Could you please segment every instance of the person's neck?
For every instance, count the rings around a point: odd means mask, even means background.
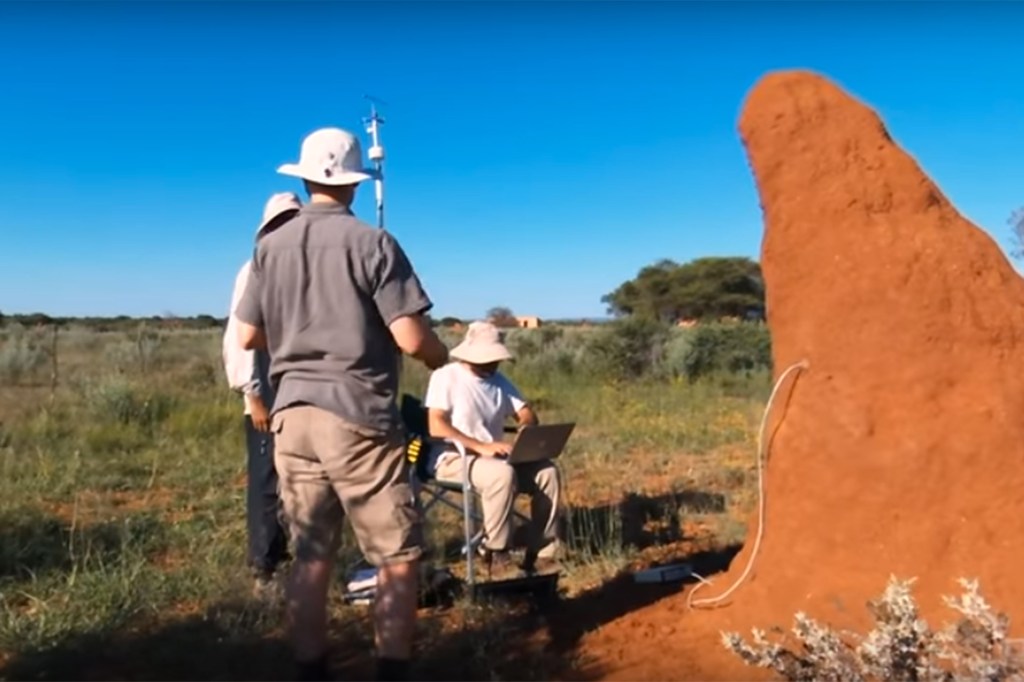
[[[315,193],[310,195],[309,202],[311,204],[331,205],[341,207],[350,210],[351,202],[342,201],[329,195]]]
[[[491,378],[495,373],[484,373],[477,370],[469,363],[463,362],[465,361],[460,361],[460,363],[465,370],[470,374],[478,379],[485,380]]]

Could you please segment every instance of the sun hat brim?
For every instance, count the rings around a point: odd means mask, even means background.
[[[256,232],[257,238],[267,232],[279,227],[296,215],[299,211],[301,207],[286,206],[262,223]]]
[[[276,169],[279,174],[300,178],[323,185],[334,186],[350,185],[378,178],[378,173],[372,169],[365,169],[361,171],[347,171],[325,179],[320,171],[315,173],[299,164],[285,164]]]
[[[513,359],[511,352],[502,344],[480,344],[472,345],[462,342],[449,352],[451,358],[473,364],[486,364]]]

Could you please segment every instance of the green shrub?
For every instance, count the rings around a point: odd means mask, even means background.
[[[165,336],[156,330],[143,324],[135,330],[127,331],[120,335],[120,339],[112,343],[108,343],[105,348],[106,362],[115,367],[118,372],[125,373],[146,373],[154,368],[159,355],[165,344]]]
[[[165,419],[171,411],[172,401],[170,397],[162,393],[136,386],[122,378],[112,377],[105,380],[91,383],[86,386],[85,395],[90,411],[96,420],[109,423],[131,424],[146,428],[152,427]]]
[[[7,384],[17,384],[28,379],[48,363],[48,355],[44,342],[38,333],[26,329],[16,324],[6,331],[0,349],[0,380]]]
[[[676,361],[680,356],[683,364],[672,366],[673,373],[685,375],[690,380],[715,373],[749,373],[771,368],[771,346],[768,328],[764,324],[742,323],[714,323],[698,326],[692,329],[685,349],[676,354]]]
[[[616,321],[595,333],[587,347],[587,355],[595,371],[603,376],[618,380],[644,377],[653,373],[663,362],[665,342],[670,332],[670,327],[662,323],[644,318],[625,318]]]

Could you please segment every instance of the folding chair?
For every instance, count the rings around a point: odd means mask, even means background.
[[[460,552],[466,556],[467,570],[467,582],[472,590],[476,583],[474,560],[476,551],[483,538],[483,529],[473,533],[474,523],[483,525],[482,515],[475,510],[474,492],[469,480],[468,454],[462,443],[434,438],[429,435],[427,412],[421,401],[408,394],[403,394],[400,408],[402,418],[409,433],[408,458],[411,464],[410,481],[417,503],[424,518],[427,511],[437,503],[443,504],[461,513],[463,517],[464,543]],[[462,482],[441,481],[435,478],[430,468],[431,459],[429,455],[431,448],[444,446],[445,444],[453,446],[462,461]],[[513,509],[513,517],[529,523],[528,517]],[[450,495],[461,495],[460,503],[450,499]],[[430,496],[425,505],[421,498],[422,492]]]

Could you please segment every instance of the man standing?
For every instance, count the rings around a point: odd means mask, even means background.
[[[236,319],[234,313],[248,280],[251,261],[247,260],[236,275],[227,324],[222,344],[222,354],[229,387],[243,394],[247,458],[247,500],[248,564],[255,577],[255,593],[259,596],[267,595],[272,588],[277,569],[287,556],[287,539],[280,517],[280,501],[278,493],[278,480],[273,461],[273,441],[269,426],[269,411],[274,401],[274,392],[269,379],[269,357],[266,350],[245,350],[239,345]],[[262,222],[256,234],[257,242],[296,214],[301,207],[300,199],[293,193],[279,193],[271,196],[265,205]]]
[[[301,679],[326,679],[326,601],[343,515],[348,515],[363,556],[379,569],[374,612],[379,679],[404,679],[408,674],[417,605],[417,563],[423,549],[422,526],[409,483],[404,434],[396,401],[401,350],[433,369],[447,362],[447,349],[431,329],[425,314],[432,306],[403,250],[390,233],[370,227],[354,217],[351,208],[357,184],[374,176],[364,168],[359,140],[347,131],[328,127],[312,133],[302,143],[299,163],[281,166],[277,172],[303,179],[310,200],[287,225],[259,242],[246,290],[236,311],[242,347],[270,349],[271,378],[278,390],[271,421],[285,515],[294,546],[295,559],[286,590],[288,624]]]

